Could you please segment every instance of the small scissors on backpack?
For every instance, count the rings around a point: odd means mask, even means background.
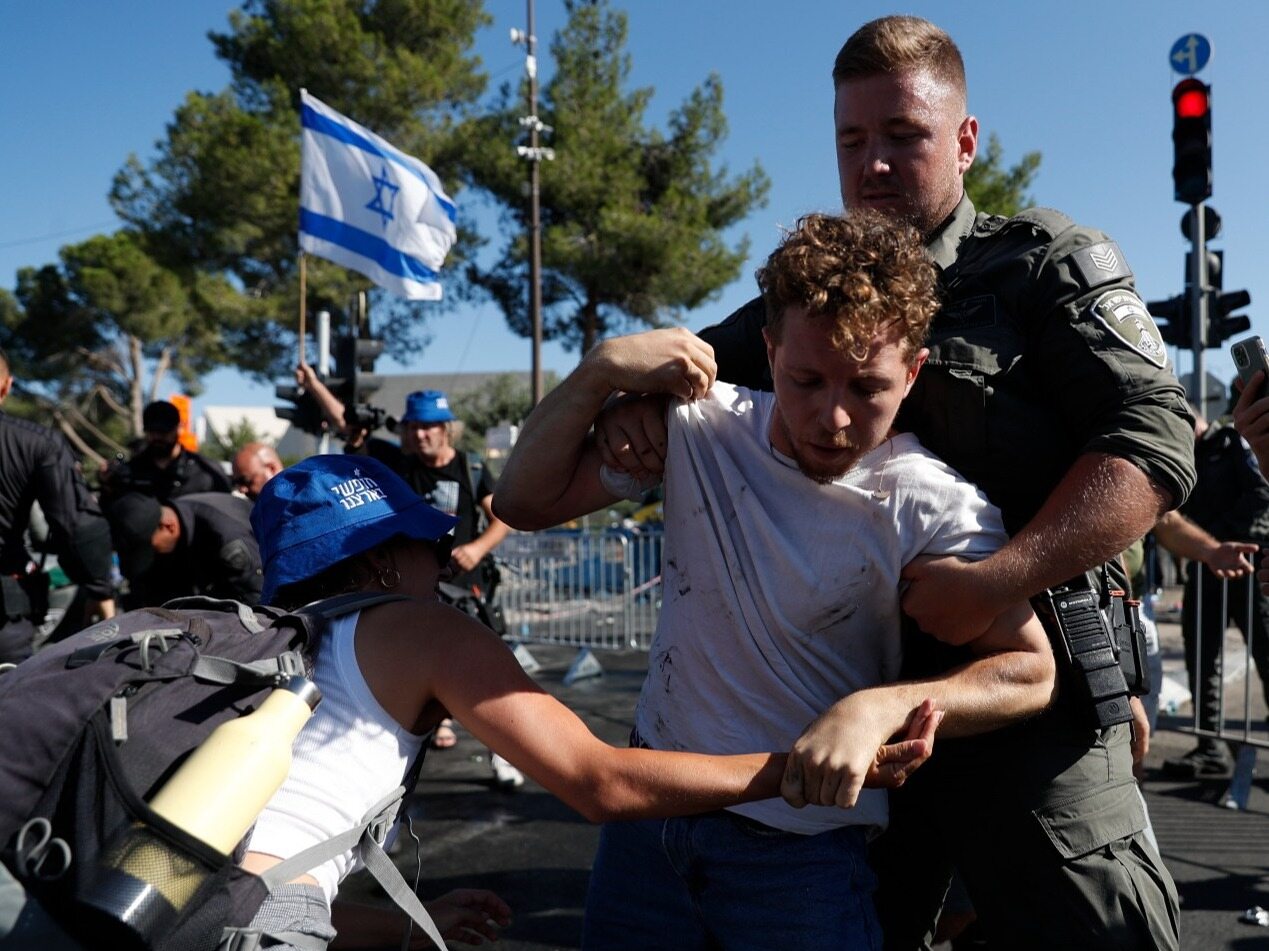
[[[16,860],[23,877],[52,882],[65,874],[72,864],[72,852],[65,841],[52,835],[51,823],[45,818],[37,817],[24,824],[17,834],[15,845]],[[28,834],[32,838],[28,844]]]

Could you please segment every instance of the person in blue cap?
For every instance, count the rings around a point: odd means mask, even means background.
[[[428,504],[458,518],[452,555],[453,583],[486,595],[493,582],[492,552],[508,533],[508,527],[492,513],[493,480],[483,461],[454,447],[452,440],[455,417],[443,390],[420,390],[408,395],[404,412],[396,425],[401,445],[369,436],[365,431],[354,431],[340,400],[324,385],[310,365],[299,366],[296,380],[316,398],[326,418],[349,442],[350,450],[379,459],[405,480]]]
[[[686,814],[777,796],[786,756],[778,753],[720,756],[611,747],[594,736],[576,715],[532,681],[492,631],[437,598],[436,583],[447,561],[455,518],[428,505],[385,465],[363,456],[314,456],[278,474],[265,485],[250,516],[262,550],[265,601],[290,609],[343,591],[390,592],[405,597],[337,618],[322,636],[313,676],[324,698],[296,740],[292,770],[255,824],[242,865],[258,873],[348,827],[399,784],[428,735],[448,713],[460,717],[467,728],[592,822]],[[341,879],[357,866],[357,856],[351,850],[274,891],[257,917],[274,929],[329,942],[338,927],[359,939],[391,940],[389,921],[360,906],[328,916]],[[457,938],[493,937],[510,912],[491,892],[452,893],[429,907],[443,934]],[[938,715],[926,702],[902,741],[881,747],[868,781],[881,787],[899,784],[930,755]]]
[[[444,391],[419,390],[407,395],[405,410],[396,427],[400,446],[357,429],[349,422],[342,402],[327,388],[311,367],[302,363],[297,370],[297,382],[316,398],[326,418],[348,441],[349,451],[367,455],[385,463],[431,506],[457,518],[451,557],[452,583],[490,600],[499,576],[491,553],[506,536],[510,528],[493,514],[494,480],[480,457],[457,449],[452,443],[452,425],[456,420]],[[496,783],[507,790],[522,786],[523,776],[495,755],[490,761]],[[458,738],[450,721],[439,726],[432,742],[435,749],[455,747]]]

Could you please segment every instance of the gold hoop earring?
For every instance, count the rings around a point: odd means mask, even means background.
[[[396,588],[401,582],[401,576],[399,571],[394,567],[386,567],[380,569],[378,573],[377,580],[380,586],[385,589],[390,590]]]

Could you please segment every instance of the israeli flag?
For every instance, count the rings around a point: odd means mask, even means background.
[[[300,248],[363,274],[380,286],[407,299],[441,299],[442,291],[438,273],[455,238],[456,209],[433,170],[301,89],[302,163],[300,206]]]

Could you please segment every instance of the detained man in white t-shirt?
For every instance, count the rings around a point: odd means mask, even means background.
[[[881,948],[865,845],[887,823],[885,792],[861,787],[880,746],[933,707],[946,713],[939,734],[954,736],[992,730],[1043,709],[1053,698],[1053,662],[1044,633],[1025,602],[1003,614],[976,644],[977,659],[934,680],[899,683],[899,572],[916,557],[986,557],[1005,541],[998,511],[973,487],[892,423],[928,352],[921,346],[937,304],[934,274],[915,232],[866,211],[843,216],[810,215],[800,221],[758,273],[768,311],[767,343],[774,381],[773,395],[716,382],[711,348],[683,329],[655,331],[600,343],[528,418],[493,499],[498,516],[517,528],[542,528],[606,506],[639,486],[609,466],[588,431],[607,401],[616,392],[648,394],[666,404],[668,442],[647,470],[663,470],[665,521],[662,608],[636,716],[634,741],[658,749],[724,753],[792,749],[779,799],[703,816],[605,825],[588,892],[584,948]]]

